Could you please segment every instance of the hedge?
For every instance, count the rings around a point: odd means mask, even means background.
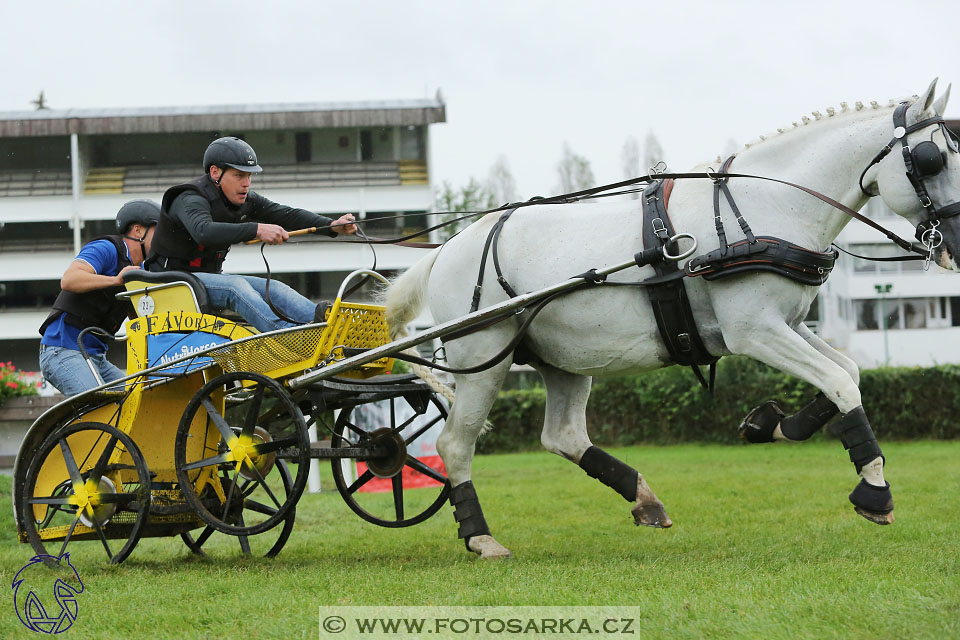
[[[600,446],[617,446],[644,443],[664,444],[690,442],[738,443],[737,427],[749,410],[769,399],[775,399],[787,414],[795,412],[813,398],[817,390],[810,385],[751,359],[740,357],[726,357],[719,362],[714,397],[702,389],[688,368],[672,367],[641,375],[595,380],[587,410],[588,431],[593,442]],[[960,365],[943,365],[930,368],[885,368],[862,371],[860,386],[864,407],[880,442],[895,439],[960,439]],[[489,417],[495,428],[479,440],[478,452],[527,450],[539,448],[546,395],[545,389],[502,391]],[[835,437],[838,420],[834,419],[827,427],[826,434],[814,437]]]

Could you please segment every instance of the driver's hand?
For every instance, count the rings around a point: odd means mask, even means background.
[[[350,235],[357,233],[357,225],[353,223],[355,219],[354,214],[345,214],[331,223],[331,229],[337,233],[344,233]]]
[[[258,223],[257,234],[257,238],[266,244],[277,245],[282,243],[289,238],[289,233],[282,227],[278,225],[263,223]]]

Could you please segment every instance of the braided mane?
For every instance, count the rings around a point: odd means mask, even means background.
[[[847,102],[841,102],[839,111],[833,107],[827,107],[824,112],[818,111],[811,112],[810,116],[806,115],[801,116],[799,121],[794,121],[788,126],[778,127],[776,132],[758,136],[758,138],[744,144],[743,149],[748,149],[769,139],[774,138],[790,131],[801,128],[821,120],[825,120],[845,114],[860,112],[866,110],[873,110],[893,108],[905,100],[912,102],[919,97],[915,95],[908,98],[890,99],[885,106],[876,101],[872,101],[867,104],[857,100],[852,108]],[[717,162],[723,162],[722,158],[718,156]]]

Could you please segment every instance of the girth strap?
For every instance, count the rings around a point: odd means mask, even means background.
[[[645,254],[655,248],[661,257],[650,262],[657,274],[654,278],[645,282],[660,334],[669,352],[671,361],[684,365],[692,366],[701,384],[711,389],[715,374],[711,372],[709,383],[696,366],[705,364],[714,366],[719,358],[710,354],[700,338],[686,293],[681,271],[675,262],[662,259],[662,249],[667,248],[670,253],[675,253],[676,249],[670,239],[675,233],[667,212],[667,184],[672,185],[672,181],[656,181],[645,189],[642,195],[643,209],[642,237]]]

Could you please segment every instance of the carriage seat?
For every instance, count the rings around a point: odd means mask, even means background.
[[[186,311],[218,315],[222,315],[218,310],[211,307],[205,287],[197,277],[190,273],[179,271],[153,272],[142,270],[130,270],[123,275],[126,290],[116,297],[130,298],[138,316],[150,315],[169,311],[173,312]]]

